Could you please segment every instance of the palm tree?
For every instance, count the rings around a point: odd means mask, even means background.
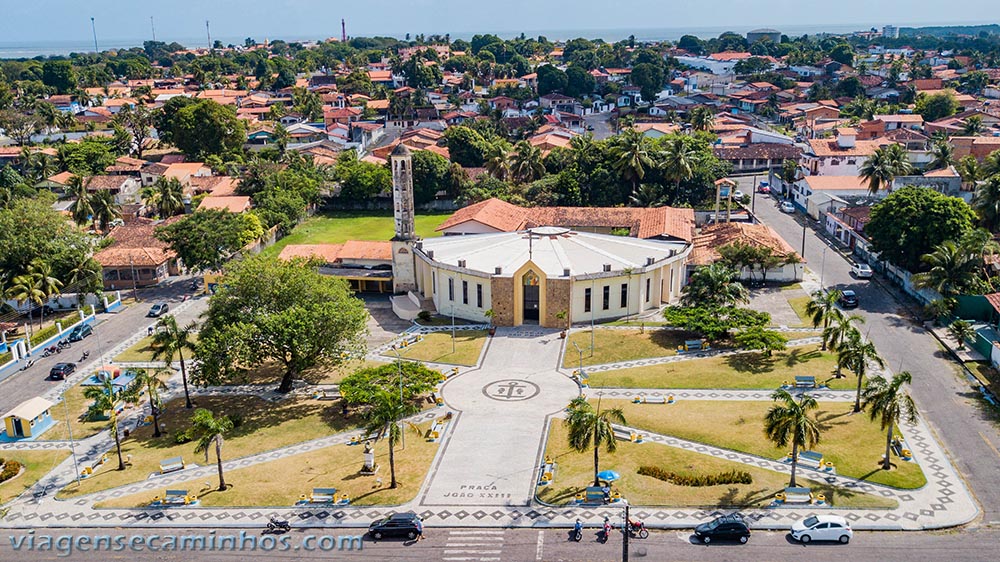
[[[72,175],[67,182],[67,195],[76,199],[69,208],[73,219],[78,225],[85,225],[89,220],[93,213],[85,178],[77,175]]]
[[[983,159],[981,167],[981,177],[986,178],[996,174],[1000,173],[1000,150],[998,150],[990,153]]]
[[[908,159],[905,149],[900,144],[893,144],[877,148],[860,169],[859,176],[868,182],[870,193],[875,194],[881,189],[889,189],[896,177],[911,174],[913,169]]]
[[[657,185],[651,184],[642,184],[637,191],[630,195],[629,200],[630,205],[634,207],[657,207],[665,204],[665,198]]]
[[[982,119],[981,117],[975,115],[967,118],[965,121],[962,134],[966,136],[976,136],[983,132],[984,129]]]
[[[184,210],[184,201],[183,186],[177,178],[167,177],[164,176],[157,179],[152,188],[144,192],[146,203],[155,206],[160,217],[165,218],[175,215]]]
[[[720,263],[715,263],[705,267],[699,268],[692,274],[689,282],[682,290],[681,303],[686,306],[728,306],[749,302],[749,292],[743,285],[736,280],[738,273],[735,269]]]
[[[114,195],[108,190],[99,190],[91,196],[90,204],[92,208],[93,216],[95,222],[101,232],[105,233],[109,230],[110,223],[117,219],[122,218],[121,208],[115,199]]]
[[[714,126],[715,115],[709,107],[700,106],[693,109],[690,113],[689,117],[692,128],[696,131],[710,131]]]
[[[106,376],[101,380],[101,384],[96,386],[89,386],[84,389],[84,397],[93,400],[85,416],[88,421],[96,421],[107,417],[108,426],[114,439],[119,463],[118,470],[125,470],[125,465],[122,454],[118,423],[118,402],[134,402],[138,400],[141,387],[134,379],[126,388],[120,388],[114,384],[114,377]]]
[[[836,290],[825,292],[822,290],[815,290],[812,295],[812,300],[806,305],[805,312],[809,316],[814,328],[822,324],[824,333],[829,326],[831,321],[834,317],[837,302],[841,296],[841,292]],[[820,350],[827,350],[827,342],[825,337]]]
[[[630,128],[625,130],[616,138],[616,144],[612,149],[613,165],[626,181],[631,181],[633,188],[633,192],[637,190],[638,185],[645,176],[646,170],[654,165],[653,161],[648,152],[648,140],[644,134],[634,129]]]
[[[965,348],[965,342],[975,337],[976,333],[974,329],[970,323],[964,320],[959,319],[954,321],[947,329],[948,333],[957,343],[960,350]]]
[[[29,264],[27,273],[14,278],[14,283],[9,292],[10,296],[20,303],[31,302],[38,306],[40,310],[40,319],[39,328],[41,328],[44,318],[44,305],[53,295],[58,295],[63,284],[60,280],[52,276],[52,270],[51,265],[37,258]],[[29,307],[29,326],[32,320],[32,312]]]
[[[838,309],[834,309],[830,321],[829,327],[823,330],[822,335],[824,341],[828,349],[837,350],[850,339],[852,334],[858,331],[854,324],[862,324],[866,321],[863,317],[857,314],[845,314]],[[838,364],[836,374],[837,378],[841,378],[841,365]]]
[[[399,424],[403,419],[416,413],[420,409],[411,402],[402,402],[396,394],[381,390],[373,396],[372,401],[364,415],[365,421],[365,433],[367,438],[373,438],[377,440],[382,437],[386,437],[389,450],[390,480],[390,488],[396,488],[397,484],[394,460],[394,449],[396,444],[402,437],[402,429]]]
[[[485,157],[485,166],[488,173],[495,178],[502,180],[507,180],[511,172],[509,152],[510,152],[510,145],[505,141],[499,140],[489,144]]]
[[[693,176],[698,152],[688,144],[686,136],[672,136],[667,141],[659,164],[663,174],[664,178],[675,182],[675,194],[679,191],[681,182],[689,179]]]
[[[847,341],[843,342],[838,349],[838,368],[845,367],[852,371],[857,377],[857,393],[853,412],[861,412],[861,400],[862,385],[870,362],[883,369],[885,365],[884,361],[879,355],[872,341],[865,341],[859,332],[855,331],[849,334]]]
[[[543,163],[540,149],[526,141],[519,141],[515,147],[513,155],[511,157],[510,172],[514,179],[522,183],[528,183],[545,175],[545,168]]]
[[[141,369],[136,372],[135,380],[139,387],[145,390],[148,397],[154,428],[153,437],[160,437],[161,433],[158,418],[160,411],[160,392],[168,388],[161,378],[161,375],[165,374],[169,371],[161,370],[151,373],[145,369]]]
[[[214,444],[219,478],[219,491],[226,491],[226,486],[223,473],[221,454],[225,434],[233,429],[233,423],[228,416],[215,417],[212,412],[206,409],[198,408],[191,419],[193,425],[192,429],[197,439],[195,453],[205,451],[205,461],[208,462],[210,446]]]
[[[185,407],[189,409],[193,407],[189,394],[184,355],[184,350],[193,351],[195,347],[192,338],[196,326],[193,322],[183,329],[178,326],[176,319],[173,315],[167,315],[160,318],[157,322],[155,331],[153,335],[152,344],[154,351],[152,355],[153,360],[162,360],[169,365],[173,361],[175,356],[179,358],[186,403]]]
[[[37,287],[35,279],[29,274],[23,274],[13,278],[11,287],[6,291],[8,296],[18,302],[19,306],[27,303],[34,303],[41,306],[44,298],[44,293]],[[28,319],[29,332],[33,321],[33,307],[29,304]]]
[[[792,447],[792,463],[789,487],[796,487],[796,473],[798,452],[800,448],[811,449],[820,441],[820,430],[819,423],[814,416],[810,416],[809,412],[817,408],[818,404],[815,398],[805,393],[801,394],[798,401],[789,393],[785,390],[777,390],[772,395],[772,400],[779,403],[772,406],[766,414],[764,431],[767,437],[778,447],[784,447],[791,443]]]
[[[568,440],[571,448],[581,453],[586,452],[593,446],[594,464],[594,486],[599,486],[600,482],[598,477],[599,467],[599,451],[602,445],[609,454],[616,451],[617,446],[612,423],[626,424],[622,408],[607,409],[602,411],[595,411],[589,402],[583,401],[578,401],[571,404],[568,416],[564,421],[569,430]]]
[[[992,232],[997,232],[1000,228],[1000,174],[995,174],[988,178],[976,187],[975,194],[971,202],[972,207],[978,214],[984,226]]]
[[[946,141],[935,141],[931,147],[931,153],[932,159],[928,166],[928,170],[942,169],[946,168],[954,163],[954,150],[952,145]]]
[[[967,289],[976,285],[978,274],[977,270],[980,264],[980,257],[964,248],[961,244],[948,240],[936,246],[933,251],[921,257],[921,261],[929,266],[929,270],[914,275],[912,280],[916,288],[930,288],[940,293],[945,297],[955,296]]]
[[[905,371],[895,374],[890,382],[882,377],[877,377],[869,381],[864,392],[864,407],[868,409],[871,420],[879,419],[882,429],[887,432],[885,457],[882,466],[883,470],[890,470],[891,466],[890,458],[893,432],[894,428],[903,420],[913,424],[916,420],[917,410],[911,397],[902,391],[902,385],[912,383],[912,375]]]

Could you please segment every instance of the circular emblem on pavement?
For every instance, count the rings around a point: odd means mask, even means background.
[[[497,401],[506,402],[529,400],[539,394],[540,388],[535,384],[528,381],[516,379],[511,379],[493,382],[483,387],[483,394],[489,398]]]

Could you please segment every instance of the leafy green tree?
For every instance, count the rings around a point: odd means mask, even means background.
[[[357,160],[355,151],[346,151],[339,156],[335,170],[335,176],[341,187],[340,197],[355,201],[365,201],[391,189],[392,183],[391,173],[387,167]]]
[[[67,277],[70,270],[92,252],[92,243],[89,236],[71,223],[60,213],[51,207],[54,197],[47,193],[40,193],[34,198],[15,198],[6,207],[0,207],[0,255],[0,272],[6,273],[9,279],[28,272],[31,261],[39,259],[51,265],[54,277],[62,279]]]
[[[932,189],[908,186],[893,192],[882,201],[873,206],[870,220],[865,229],[865,233],[872,242],[872,249],[885,259],[912,272],[919,272],[923,265],[921,257],[946,240],[956,240],[973,227],[976,217],[971,208],[963,200],[942,194]]]
[[[886,432],[886,448],[882,466],[883,470],[891,470],[891,454],[892,440],[895,427],[903,420],[915,424],[917,411],[914,401],[901,389],[912,382],[912,377],[909,372],[903,371],[893,376],[891,381],[879,377],[869,380],[864,391],[863,403],[872,421],[878,419],[882,430]]]
[[[936,94],[928,95],[925,93],[918,94],[916,99],[915,112],[921,115],[925,122],[932,122],[952,115],[957,112],[959,105],[954,95],[948,91]]]
[[[101,189],[90,196],[90,205],[93,211],[93,219],[98,228],[102,232],[107,233],[112,222],[122,218],[121,208],[110,191]]]
[[[33,114],[29,114],[16,109],[0,110],[0,129],[4,130],[6,135],[13,139],[18,144],[22,146],[30,144],[31,140],[31,136],[41,131],[43,124],[40,118]]]
[[[739,346],[745,349],[761,350],[765,356],[770,357],[775,350],[782,350],[786,348],[787,338],[777,331],[763,329],[765,328],[755,326],[739,332],[733,338]]]
[[[739,272],[724,264],[716,263],[705,267],[699,268],[692,274],[688,283],[682,290],[681,303],[687,306],[700,306],[704,307],[725,306],[730,306],[749,303],[749,292],[737,279]]]
[[[563,92],[567,88],[568,82],[568,78],[565,72],[550,64],[545,64],[540,66],[536,70],[538,95],[543,96],[555,92]]]
[[[70,61],[66,60],[49,60],[42,63],[42,81],[45,85],[56,89],[57,93],[62,94],[69,93],[76,89],[77,81],[76,74]]]
[[[575,64],[571,64],[566,71],[567,82],[564,93],[568,96],[579,98],[592,94],[596,87],[596,79],[584,68]]]
[[[948,328],[948,333],[957,343],[960,350],[965,349],[966,342],[972,339],[976,336],[975,330],[969,322],[960,319],[954,321]]]
[[[770,315],[766,313],[732,306],[672,306],[666,308],[663,313],[665,319],[668,325],[698,333],[711,341],[717,341],[728,335],[734,329],[744,330],[768,325],[770,321]]]
[[[235,254],[248,244],[262,236],[264,231],[259,219],[252,213],[233,213],[223,209],[201,209],[168,225],[158,227],[156,231],[157,238],[168,243],[187,268],[196,271],[218,271]]]
[[[161,360],[169,366],[177,358],[181,366],[182,381],[185,394],[185,407],[189,409],[193,407],[189,393],[187,372],[184,354],[185,351],[195,351],[195,346],[193,342],[196,326],[193,322],[187,326],[182,328],[178,324],[176,318],[172,315],[166,315],[157,320],[151,346],[154,350],[152,356],[153,360]]]
[[[115,156],[108,141],[100,140],[85,140],[78,143],[68,143],[59,146],[57,159],[62,162],[64,169],[78,175],[90,176],[95,175],[103,175],[106,168],[114,163]]]
[[[822,324],[824,332],[828,328],[831,322],[835,318],[836,304],[842,294],[839,290],[827,291],[820,289],[813,292],[811,300],[806,305],[805,312],[810,319],[814,328]],[[821,349],[825,351],[827,343],[825,340],[822,345]]]
[[[479,167],[483,166],[486,153],[489,149],[490,143],[486,141],[480,133],[470,127],[462,126],[457,126],[446,129],[444,135],[449,152],[451,161],[466,167]]]
[[[402,394],[403,402],[410,402],[415,398],[431,391],[441,379],[441,372],[426,367],[419,362],[407,361],[398,362],[362,369],[344,378],[339,387],[340,393],[349,404],[371,404],[379,392]]]
[[[841,344],[837,351],[838,355],[838,368],[843,367],[848,369],[856,375],[858,381],[854,412],[861,412],[861,397],[863,381],[870,365],[874,365],[880,368],[884,368],[885,364],[871,341],[865,341],[858,331],[849,333],[847,340]]]
[[[211,411],[200,407],[194,413],[191,419],[193,435],[196,439],[195,453],[204,452],[206,463],[209,459],[209,449],[214,445],[217,462],[217,469],[219,477],[218,491],[223,491],[227,489],[224,478],[221,455],[225,434],[232,431],[234,424],[228,416],[215,417]]]
[[[419,408],[411,402],[400,402],[396,394],[384,390],[380,390],[371,397],[368,408],[364,413],[366,437],[378,440],[384,436],[387,440],[389,452],[390,478],[390,488],[395,489],[398,485],[396,477],[394,451],[396,444],[402,437],[402,429],[399,424],[405,418],[418,412]]]
[[[143,143],[155,121],[155,117],[153,112],[143,105],[125,105],[114,118],[114,122],[128,131],[131,135],[132,140],[130,153],[134,154],[135,157],[141,159],[145,148]]]
[[[206,99],[184,104],[170,113],[165,109],[159,121],[157,130],[166,133],[164,140],[176,146],[187,155],[196,158],[204,158],[209,155],[221,155],[238,151],[246,140],[246,132],[244,122],[236,117],[235,108],[221,105],[212,100]]]
[[[366,329],[367,314],[361,301],[354,297],[346,281],[320,274],[314,267],[301,260],[285,261],[258,256],[227,264],[219,290],[211,297],[204,326],[200,332],[197,352],[200,362],[198,375],[202,381],[216,382],[233,378],[242,369],[251,369],[273,360],[284,368],[278,391],[285,393],[291,391],[293,381],[313,366],[337,366],[347,357],[361,352],[365,346],[362,336]]]
[[[450,164],[448,160],[440,155],[430,151],[418,150],[412,153],[413,175],[414,203],[418,205],[424,204],[434,200],[438,192],[444,192],[448,194],[453,194],[455,190],[450,171]]]
[[[107,420],[108,427],[114,440],[119,464],[117,470],[125,470],[125,465],[121,449],[118,418],[118,404],[122,402],[134,402],[138,401],[141,388],[134,379],[126,388],[117,387],[112,377],[108,376],[102,379],[98,386],[88,386],[84,388],[84,397],[93,401],[85,415],[85,420],[94,421]]]
[[[579,400],[572,403],[564,423],[568,429],[568,439],[570,447],[578,452],[583,453],[593,449],[594,473],[594,486],[600,486],[599,474],[599,453],[602,446],[609,453],[614,453],[617,449],[617,443],[614,434],[613,423],[627,424],[622,408],[613,408],[600,411],[595,410],[591,404],[585,400]]]
[[[663,86],[665,78],[662,66],[658,64],[642,63],[634,66],[631,73],[630,78],[632,84],[639,87],[643,100],[650,102],[655,101]]]
[[[829,55],[831,59],[847,66],[853,66],[854,60],[854,49],[849,43],[839,43],[830,50]]]
[[[149,402],[153,428],[153,438],[161,437],[162,433],[159,424],[159,416],[161,409],[161,403],[160,394],[168,388],[162,377],[170,372],[166,370],[151,372],[145,369],[139,369],[135,371],[135,383],[140,389],[144,389]]]
[[[881,189],[890,189],[895,178],[912,173],[913,168],[908,159],[905,149],[900,144],[891,144],[876,149],[872,155],[868,157],[859,170],[859,176],[868,183],[870,193],[875,194]]]
[[[789,487],[796,487],[796,473],[799,449],[812,449],[820,440],[820,422],[810,412],[818,408],[818,403],[814,397],[804,393],[800,395],[798,401],[789,393],[784,390],[777,390],[772,395],[772,400],[777,403],[771,407],[766,413],[764,431],[769,440],[774,443],[777,447],[782,448],[790,443],[792,447],[792,461]]]

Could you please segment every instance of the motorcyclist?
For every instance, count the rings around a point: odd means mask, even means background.
[[[612,527],[610,523],[609,518],[605,515],[603,525],[603,530],[605,539],[610,538],[610,534]]]
[[[580,519],[578,518],[575,523],[574,526],[574,533],[578,533],[582,532],[583,529],[583,525]]]

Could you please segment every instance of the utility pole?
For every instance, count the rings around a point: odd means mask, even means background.
[[[132,280],[132,286],[133,298],[135,302],[139,302],[137,295],[137,290],[136,273],[133,259],[130,255],[129,262],[130,260],[130,265]]]
[[[342,44],[347,42],[346,28],[346,24],[345,19],[342,18],[341,25],[342,23],[342,33],[341,40]]]
[[[98,43],[97,39],[96,30],[95,18],[91,16],[90,20],[92,25],[92,30],[94,42],[95,53],[99,53]]]
[[[66,416],[66,420],[74,466],[76,477],[77,486],[80,487],[80,480],[81,476],[75,449],[75,443],[73,437],[69,411],[65,391],[62,398]]]
[[[624,508],[624,520],[622,528],[623,535],[622,552],[622,562],[628,562],[629,558],[629,505],[626,501]]]
[[[154,16],[150,16],[151,27],[152,33],[152,39],[155,43],[156,39],[155,30]]]
[[[208,41],[208,47],[210,51],[211,51],[213,47],[213,43],[211,37],[209,24],[210,24],[209,20],[205,21],[206,30]]]
[[[802,235],[801,250],[800,255],[804,261],[805,257],[806,233],[806,226],[805,219],[803,219],[802,231]]]

